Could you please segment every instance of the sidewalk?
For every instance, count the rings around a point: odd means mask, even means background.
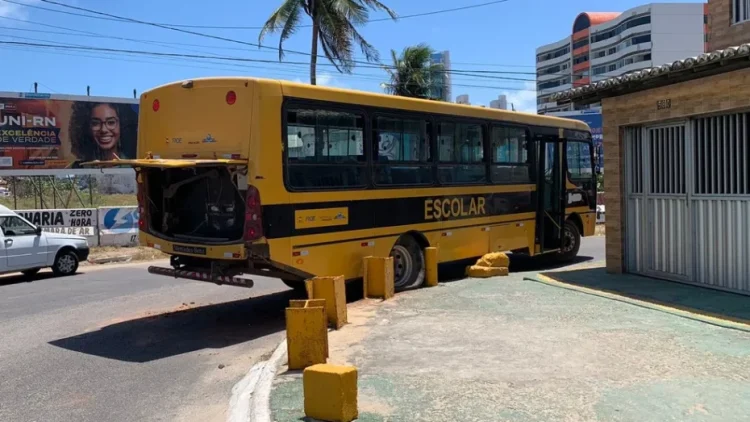
[[[750,333],[718,326],[566,288],[523,279],[536,273],[512,273],[509,277],[461,280],[398,295],[388,302],[364,301],[349,305],[350,325],[330,334],[331,363],[355,365],[359,370],[359,421],[742,421],[750,412]],[[711,314],[725,313],[742,320],[750,307],[750,298],[677,284],[629,276],[625,285],[619,277],[605,274],[597,263],[584,265],[574,272],[551,271],[556,278],[590,287],[638,286],[641,297],[658,290],[660,300],[682,298],[682,305],[708,308]],[[299,421],[303,419],[301,374],[280,369],[271,398],[272,416],[278,422]]]

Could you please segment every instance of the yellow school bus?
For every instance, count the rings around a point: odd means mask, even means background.
[[[137,173],[140,243],[171,255],[171,268],[150,268],[153,273],[237,285],[253,285],[244,274],[278,277],[290,286],[299,287],[305,278],[322,275],[343,275],[347,280],[361,278],[365,256],[394,256],[396,289],[417,288],[424,280],[424,247],[437,247],[440,263],[478,257],[492,250],[531,254],[551,253],[564,260],[576,256],[581,237],[594,234],[596,187],[590,129],[585,123],[567,119],[279,81],[248,78],[206,78],[177,82],[152,89],[141,96],[137,159],[94,162],[92,166],[133,166]]]

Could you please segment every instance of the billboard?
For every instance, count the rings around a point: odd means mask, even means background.
[[[96,232],[97,220],[97,209],[91,208],[84,208],[80,209],[61,209],[39,210],[18,210],[17,213],[33,224],[42,227],[43,231],[48,232],[82,236],[86,237],[90,245],[98,245],[98,240]]]
[[[80,168],[80,163],[93,160],[107,160],[115,158],[136,158],[138,110],[138,101],[118,98],[55,96],[44,94],[0,93],[0,170],[48,170]]]

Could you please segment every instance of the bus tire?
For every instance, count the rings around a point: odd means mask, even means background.
[[[575,223],[569,220],[565,222],[562,243],[562,247],[558,255],[559,261],[564,262],[573,260],[577,255],[580,248],[581,240],[581,235]]]
[[[284,284],[298,293],[305,293],[306,295],[306,288],[305,281],[303,280],[291,280],[281,279]]]
[[[423,283],[425,278],[425,262],[424,253],[418,242],[411,235],[403,235],[398,240],[391,250],[390,255],[394,261],[394,286],[396,291],[401,291],[420,287]]]

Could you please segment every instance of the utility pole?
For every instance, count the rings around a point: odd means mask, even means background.
[[[36,82],[34,82],[34,93],[38,93],[38,83]]]
[[[87,96],[90,96],[90,86],[87,85],[87,89],[86,87],[87,92]]]
[[[133,89],[133,98],[136,99],[137,97],[137,93],[136,89]]]

